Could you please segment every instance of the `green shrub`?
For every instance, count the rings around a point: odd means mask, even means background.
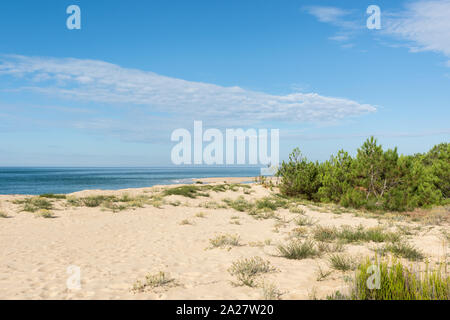
[[[410,156],[398,155],[397,148],[384,150],[374,137],[369,137],[358,150],[355,158],[350,157],[347,152],[340,150],[336,156],[332,156],[329,161],[322,163],[308,161],[297,148],[290,154],[288,162],[283,162],[276,175],[282,178],[279,187],[281,194],[286,196],[339,204],[345,207],[362,208],[369,210],[384,211],[407,211],[419,208],[445,204],[449,202],[450,184],[450,143],[444,143],[436,146],[427,153]]]
[[[285,194],[289,196],[303,196],[309,200],[313,199],[321,185],[320,176],[320,167],[318,162],[310,162],[307,158],[302,156],[300,151],[297,147],[289,156],[289,161],[285,162],[283,161],[276,175],[281,178],[280,190],[282,194]]]
[[[434,270],[430,270],[428,264],[424,271],[415,271],[405,266],[399,261],[394,261],[390,263],[386,260],[375,264],[379,267],[380,283],[380,288],[369,289],[367,284],[373,274],[369,268],[373,263],[369,259],[360,265],[357,271],[350,297],[351,299],[360,300],[450,300],[449,290],[450,286],[450,280],[449,275],[445,272],[445,268],[441,265]]]
[[[318,191],[318,197],[321,201],[328,202],[340,202],[343,195],[352,189],[352,180],[353,182],[352,172],[354,165],[354,161],[348,153],[341,149],[336,156],[332,156],[331,159],[323,164],[322,169],[321,186]]]
[[[431,167],[432,175],[437,178],[434,180],[434,184],[438,190],[442,192],[443,197],[447,199],[450,198],[450,143],[441,143],[441,144],[434,146],[428,153],[423,156],[422,160],[425,165]]]

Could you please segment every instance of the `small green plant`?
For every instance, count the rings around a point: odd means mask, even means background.
[[[243,212],[245,211],[249,211],[252,207],[253,209],[253,204],[246,200],[245,199],[243,196],[239,196],[236,200],[226,199],[223,200],[223,202],[227,204],[230,207],[237,211]]]
[[[288,204],[288,203],[285,199],[277,197],[264,197],[264,198],[256,200],[255,205],[256,209],[263,210],[271,210],[275,211],[279,208],[286,208]]]
[[[399,241],[401,237],[401,233],[387,232],[383,228],[379,227],[367,228],[366,230],[363,226],[353,227],[347,226],[343,226],[339,229],[332,227],[324,227],[320,226],[315,229],[314,234],[315,240],[322,241],[332,241],[338,239],[346,243],[361,242],[371,242],[369,241],[378,242],[395,242]]]
[[[289,212],[299,214],[305,214],[305,210],[296,205],[293,205],[289,207]]]
[[[310,241],[311,240],[306,240],[302,242],[298,240],[291,240],[290,242],[284,245],[278,245],[277,250],[278,248],[279,255],[288,259],[297,259],[297,260],[316,257],[320,255],[320,252],[316,248],[314,242]]]
[[[337,232],[336,228],[331,227],[317,226],[314,231],[313,234],[314,238],[316,241],[327,242],[335,240],[337,236]]]
[[[399,242],[401,243],[394,243],[385,245],[383,249],[394,254],[395,255],[399,257],[405,258],[412,261],[420,261],[424,259],[424,254],[418,249],[412,245],[411,245],[407,243]]]
[[[190,225],[194,224],[190,221],[191,220],[186,219],[182,220],[179,224],[182,225]]]
[[[297,225],[302,226],[310,226],[315,224],[316,223],[313,218],[307,217],[305,217],[301,216],[297,218],[294,221]]]
[[[205,218],[206,216],[207,215],[203,212],[199,212],[195,214],[195,217],[200,218]]]
[[[9,217],[5,212],[1,211],[0,212],[0,218],[8,218]]]
[[[155,274],[148,274],[143,282],[139,280],[135,282],[132,288],[132,291],[136,293],[139,292],[144,292],[150,289],[153,289],[159,287],[173,286],[177,284],[174,279],[164,272],[161,271]]]
[[[333,271],[331,270],[326,271],[322,269],[322,268],[319,264],[318,268],[316,281],[322,281],[326,279],[327,277],[331,275]]]
[[[307,236],[308,232],[308,228],[304,227],[297,227],[292,230],[292,235],[296,237],[303,237]]]
[[[203,203],[202,203],[198,206],[200,207],[208,209],[223,209],[227,208],[227,205],[216,203],[218,202],[212,201],[208,201]]]
[[[284,293],[280,291],[274,283],[269,283],[263,282],[261,286],[262,290],[262,299],[265,300],[280,300],[283,294]]]
[[[222,248],[227,247],[240,246],[240,237],[239,235],[223,234],[224,235],[219,235],[209,240],[211,245],[211,248]]]
[[[337,235],[338,238],[348,243],[361,241],[363,242],[367,242],[371,241],[376,242],[382,242],[389,241],[394,242],[399,241],[401,236],[400,233],[394,233],[385,231],[382,227],[377,227],[365,229],[361,226],[354,228],[347,226],[343,226],[340,231]]]
[[[231,275],[236,277],[238,281],[235,285],[254,287],[255,285],[255,278],[260,274],[272,272],[276,271],[276,269],[272,267],[269,261],[265,261],[261,258],[257,256],[247,259],[243,259],[233,262],[232,266],[228,270]]]
[[[100,195],[96,196],[90,196],[83,198],[80,199],[82,205],[86,206],[87,207],[97,207],[101,205],[105,202],[113,202],[118,200],[115,196],[111,196]]]
[[[66,198],[67,204],[68,206],[72,206],[76,207],[81,206],[81,200],[78,198],[74,196],[67,196]]]
[[[334,243],[322,242],[317,242],[317,247],[320,253],[327,253],[340,252],[344,251],[344,244],[341,242]]]
[[[156,194],[154,195],[146,202],[156,208],[161,208],[165,203],[164,199],[164,195],[162,194]]]
[[[345,255],[337,254],[334,254],[330,255],[329,260],[330,265],[333,269],[338,270],[345,272],[350,270],[354,270],[357,266],[354,262],[351,257]]]
[[[228,223],[236,225],[241,225],[240,221],[237,219],[230,219],[230,222]]]
[[[181,202],[178,200],[174,201],[169,202],[170,205],[175,206],[176,206],[176,207],[181,205]]]
[[[48,218],[52,218],[54,217],[53,213],[49,210],[45,209],[39,209],[35,214],[36,217]]]
[[[44,198],[57,199],[66,199],[66,195],[62,194],[58,194],[46,193],[47,194],[42,194],[38,196]]]
[[[108,209],[114,212],[118,212],[127,209],[128,207],[127,205],[119,204],[116,203],[111,201],[103,201],[101,205],[102,205],[103,208]]]
[[[27,198],[13,201],[14,204],[19,204],[23,205],[22,210],[22,211],[33,212],[33,213],[41,209],[51,210],[53,207],[52,203],[48,200],[44,198],[38,197],[33,197],[31,198]]]
[[[248,214],[257,220],[274,219],[279,219],[279,215],[277,213],[270,209],[258,209],[254,207],[249,210]]]
[[[332,295],[327,295],[326,299],[329,300],[349,300],[349,297],[344,294],[343,294],[339,291],[337,291],[331,294]]]
[[[187,186],[182,186],[171,188],[169,188],[164,191],[164,195],[168,196],[171,195],[178,195],[190,198],[195,198],[199,196],[207,197],[210,195],[201,191],[205,189],[201,186],[189,185],[185,185]]]
[[[151,197],[144,195],[140,195],[133,197],[127,194],[123,194],[119,197],[112,195],[98,195],[79,198],[72,196],[66,196],[67,205],[77,207],[81,206],[92,207],[92,208],[101,206],[102,208],[110,210],[114,212],[118,212],[124,210],[138,208],[143,208],[147,204],[152,204],[154,205],[153,201],[157,196]]]

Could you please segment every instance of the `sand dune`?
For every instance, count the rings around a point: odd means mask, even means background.
[[[53,200],[55,218],[38,218],[31,212],[20,212],[21,206],[12,202],[25,196],[0,196],[0,210],[9,216],[0,220],[0,299],[261,299],[265,295],[260,285],[253,287],[232,285],[235,278],[227,271],[235,260],[257,256],[269,261],[278,270],[261,276],[258,283],[273,283],[284,299],[307,299],[314,295],[321,299],[337,290],[344,290],[348,285],[344,280],[346,273],[335,270],[323,281],[317,281],[318,267],[330,270],[326,254],[317,259],[289,260],[277,254],[276,245],[288,241],[298,227],[293,220],[300,215],[283,208],[276,209],[277,219],[256,219],[245,212],[239,212],[231,208],[204,208],[206,203],[222,204],[225,198],[236,199],[241,196],[250,201],[268,196],[275,192],[252,182],[250,195],[247,189],[239,188],[235,191],[209,192],[209,197],[200,196],[192,199],[178,195],[164,196],[165,204],[158,208],[151,205],[115,212],[99,207],[92,208],[67,206],[65,200]],[[307,205],[299,205],[305,212],[301,216],[313,219],[316,226],[339,226],[345,225],[373,227],[381,224],[387,228],[395,229],[397,225],[407,226],[417,233],[407,236],[408,241],[420,248],[431,261],[446,260],[447,244],[442,235],[450,230],[448,225],[423,225],[418,222],[404,221],[399,222],[362,216],[356,217],[354,213],[334,213]],[[131,291],[133,284],[147,275],[164,270],[177,284],[136,293]],[[110,191],[93,190],[73,193],[74,198],[94,195],[154,195],[169,187],[156,186],[151,188]],[[241,246],[225,248],[210,248],[210,239],[223,234],[240,235]],[[376,243],[345,244],[345,254],[355,258],[375,255],[371,249]],[[71,275],[67,271],[68,266],[78,266],[81,271],[81,290],[68,289],[66,282]],[[201,180],[209,182],[241,182],[246,180],[217,178]],[[306,231],[310,233],[315,226],[305,226]],[[183,224],[186,219],[192,224]]]

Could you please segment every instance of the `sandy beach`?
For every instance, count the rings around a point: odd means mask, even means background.
[[[20,200],[31,196],[16,195],[0,196],[0,210],[6,217],[0,220],[0,299],[264,299],[272,287],[272,298],[291,299],[324,298],[337,290],[345,291],[348,286],[346,279],[355,272],[334,270],[329,264],[330,251],[317,257],[298,260],[288,259],[279,254],[277,246],[295,239],[306,240],[314,237],[314,230],[319,227],[340,227],[344,226],[369,228],[378,227],[401,234],[405,241],[419,249],[431,263],[447,261],[449,225],[447,211],[436,212],[437,220],[405,219],[388,215],[381,217],[349,210],[318,206],[304,202],[290,203],[284,208],[278,208],[263,218],[233,208],[229,202],[238,199],[243,199],[249,203],[272,196],[278,191],[253,182],[228,186],[223,190],[208,190],[191,198],[181,195],[164,195],[165,190],[180,187],[176,185],[112,191],[98,190],[81,191],[68,195],[67,199],[51,199],[53,218],[43,218],[31,212],[24,212]],[[228,272],[235,260],[258,257],[270,262],[275,271],[257,276],[255,287],[236,285],[236,278]],[[143,205],[115,210],[102,206],[93,207],[72,205],[66,200],[100,195],[122,197],[146,197],[154,200]],[[385,244],[368,241],[345,243],[339,253],[355,260],[376,255],[374,249]],[[169,285],[132,291],[135,282],[145,280],[146,275],[164,272],[173,280]],[[234,184],[251,181],[251,178],[209,178],[194,186]],[[81,272],[81,289],[67,288],[69,266],[79,267]],[[222,235],[239,237],[239,245],[220,246],[214,247],[212,240]],[[318,275],[320,270],[331,272],[322,280]]]

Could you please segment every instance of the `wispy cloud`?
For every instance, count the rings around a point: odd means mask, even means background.
[[[21,85],[12,89],[20,91],[24,90],[81,101],[96,102],[127,106],[133,105],[146,110],[184,118],[205,120],[210,119],[219,119],[231,123],[237,119],[260,122],[264,121],[313,122],[333,121],[376,111],[376,107],[344,98],[323,96],[316,93],[295,93],[284,95],[276,95],[247,90],[237,87],[225,87],[207,83],[189,81],[163,76],[152,72],[126,68],[102,61],[67,58],[53,58],[31,57],[13,55],[0,58],[0,76],[12,76],[21,79]]]
[[[302,8],[303,11],[315,17],[320,22],[329,24],[337,28],[335,35],[328,38],[330,40],[339,42],[344,49],[354,45],[349,43],[347,43],[354,38],[356,34],[360,32],[363,28],[360,22],[361,16],[358,20],[358,12],[355,10],[351,10],[330,6],[307,6]]]
[[[405,2],[405,8],[400,11],[388,11],[381,7],[381,13],[382,29],[376,34],[394,38],[398,43],[389,43],[388,45],[393,47],[398,46],[408,46],[412,52],[427,51],[432,51],[440,53],[450,58],[450,0],[421,0],[413,2]],[[334,36],[329,37],[330,40],[341,42],[349,41],[365,28],[364,12],[359,12],[359,15],[351,14],[355,11],[346,10],[336,7],[315,6],[311,7],[307,7],[305,11],[316,17],[318,21],[332,25],[339,28]],[[445,65],[450,66],[450,59]]]
[[[385,33],[397,37],[398,39],[408,41],[411,51],[432,51],[441,53],[450,58],[450,0],[422,1],[407,4],[406,9],[400,13],[389,16],[385,20]],[[450,60],[446,63],[450,67]]]
[[[346,19],[351,12],[337,7],[325,6],[307,6],[303,8],[303,10],[316,17],[320,22],[329,23],[339,26],[352,28],[356,26],[354,22]]]

